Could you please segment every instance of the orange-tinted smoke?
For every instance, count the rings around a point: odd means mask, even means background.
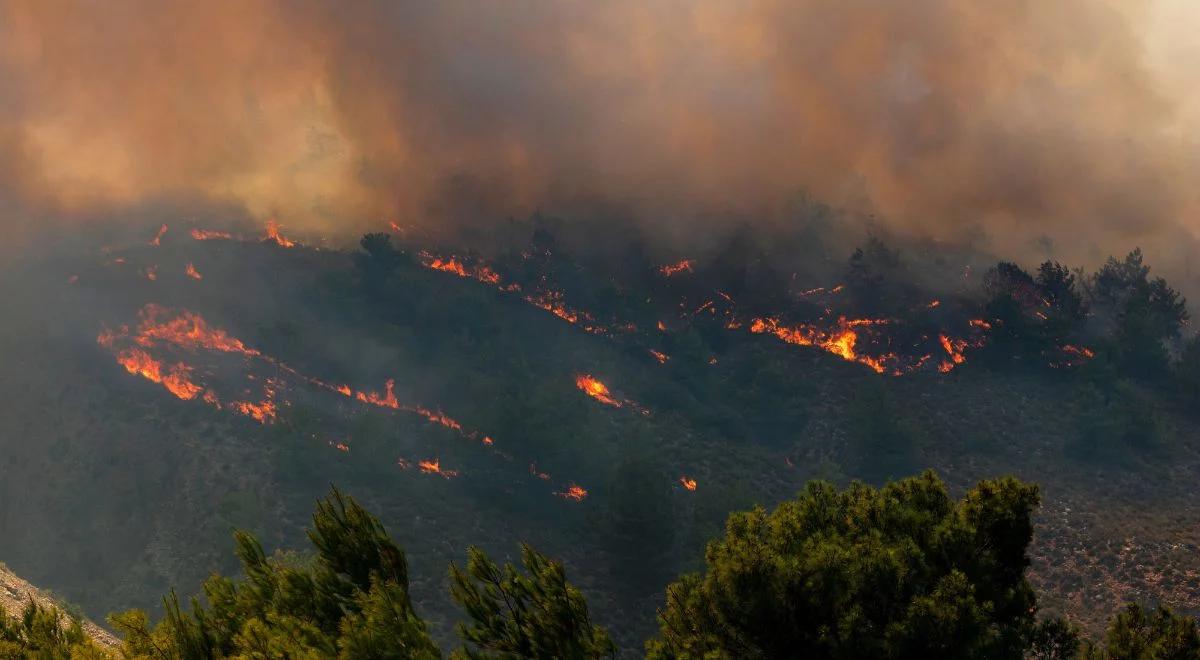
[[[1179,224],[1197,230],[1196,80],[1188,57],[1173,57],[1164,25],[1197,17],[1181,0],[1111,3],[1080,0],[963,3],[956,0],[745,0],[514,4],[454,0],[440,3],[132,0],[118,4],[8,0],[0,12],[0,196],[23,206],[72,211],[181,192],[237,201],[262,217],[276,211],[294,225],[334,229],[394,217],[439,228],[448,222],[483,221],[596,198],[621,203],[677,230],[696,211],[759,212],[803,189],[828,202],[877,211],[885,221],[942,238],[974,227],[989,236],[1093,236],[1121,247]]]

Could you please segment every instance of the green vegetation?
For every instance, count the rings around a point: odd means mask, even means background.
[[[91,641],[85,633],[78,617],[69,615],[53,607],[44,607],[31,600],[25,606],[19,617],[11,617],[0,608],[0,659],[20,659],[25,658],[53,660],[70,658],[80,660],[107,658],[105,651]]]
[[[8,368],[0,381],[0,415],[13,431],[0,440],[9,470],[0,482],[0,527],[22,530],[0,539],[0,551],[24,575],[83,604],[91,618],[131,605],[157,621],[168,613],[158,603],[174,584],[182,610],[210,571],[236,575],[239,561],[226,549],[230,526],[251,530],[267,549],[268,560],[291,570],[311,571],[313,558],[271,557],[271,547],[302,545],[313,500],[336,482],[370,508],[403,543],[425,634],[449,651],[456,621],[465,618],[449,594],[444,570],[479,543],[500,563],[524,541],[566,565],[591,608],[623,650],[637,649],[655,631],[654,602],[676,575],[702,570],[707,540],[719,536],[729,512],[761,503],[770,510],[816,478],[878,485],[933,466],[957,494],[985,475],[1012,474],[1043,486],[1030,574],[1044,608],[1069,616],[1096,640],[1126,593],[1193,614],[1200,555],[1188,550],[1195,543],[1200,345],[1185,324],[1173,335],[1171,287],[1157,284],[1140,257],[1118,257],[1104,277],[1051,262],[1007,267],[992,314],[984,276],[996,258],[881,239],[862,242],[862,256],[847,261],[854,244],[826,231],[818,254],[809,240],[746,232],[729,243],[668,255],[608,227],[587,245],[547,222],[537,227],[515,220],[508,243],[487,236],[462,240],[482,249],[415,244],[384,235],[364,237],[361,251],[285,249],[253,243],[166,241],[162,247],[122,250],[129,266],[58,265],[30,281],[57,282],[79,271],[80,281],[32,298],[20,290],[25,278],[1,278],[10,320],[1,339]],[[372,408],[296,383],[283,372],[251,366],[252,375],[282,379],[277,424],[264,426],[197,401],[179,401],[115,364],[95,348],[99,327],[133,323],[147,301],[200,313],[215,325],[301,373],[363,391],[380,391],[388,378],[403,402],[439,409],[496,442],[486,447],[414,415]],[[931,357],[916,374],[884,376],[825,351],[730,327],[722,313],[695,312],[728,293],[744,319],[780,316],[780,324],[830,323],[840,316],[887,319],[887,325],[861,329],[856,348]],[[457,255],[468,271],[484,263],[524,288],[511,291],[429,269],[419,251]],[[612,330],[593,334],[525,302],[522,298],[546,287]],[[591,373],[651,414],[605,407],[581,394],[571,380],[579,372]],[[179,353],[236,388],[244,374],[234,360]],[[939,332],[967,341],[964,361],[946,375]],[[655,269],[685,256],[694,260],[694,271],[667,278]],[[437,458],[456,477],[421,473],[417,461]],[[1141,369],[1136,354],[1167,355],[1168,369]],[[588,489],[582,502],[554,496],[572,483]],[[164,276],[152,285],[135,270],[157,263]],[[1095,351],[1094,359],[1060,351],[1062,343]],[[1138,305],[1161,309],[1143,328]],[[182,275],[191,261],[205,274],[203,282]],[[636,331],[616,330],[618,320],[636,323]],[[660,364],[646,349],[661,350],[670,359]]]
[[[1025,577],[1039,488],[1012,478],[982,481],[956,502],[936,475],[928,472],[877,488],[856,482],[842,491],[824,482],[811,482],[802,494],[769,513],[761,508],[730,515],[724,536],[709,543],[704,573],[685,575],[667,588],[666,605],[659,613],[660,633],[645,644],[648,658],[1012,658],[1146,660],[1200,658],[1200,631],[1196,621],[1161,607],[1149,610],[1133,603],[1111,620],[1102,642],[1088,642],[1063,618],[1038,616],[1037,595]],[[154,626],[144,611],[132,610],[109,618],[125,640],[119,652],[125,658],[438,658],[442,655],[410,601],[406,556],[373,515],[335,489],[317,505],[309,535],[314,555],[277,554],[268,558],[256,538],[241,531],[234,535],[244,577],[237,580],[214,574],[185,613],[173,591],[165,600],[166,615]],[[478,548],[470,547],[465,568],[450,566],[450,593],[470,620],[456,628],[463,643],[450,657],[475,659],[562,658],[583,660],[614,657],[617,649],[606,630],[592,622],[582,593],[567,581],[563,566],[523,544],[520,566],[497,564]],[[91,644],[76,620],[30,603],[21,618],[0,617],[0,658],[105,658],[113,653]]]

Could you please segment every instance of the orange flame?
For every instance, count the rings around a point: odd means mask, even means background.
[[[168,369],[160,362],[154,359],[147,353],[140,349],[128,349],[120,352],[117,356],[117,361],[131,374],[139,375],[153,382],[160,384],[176,397],[183,400],[190,400],[194,398],[202,391],[201,387],[191,382],[190,377],[191,368],[181,362]]]
[[[664,364],[671,358],[667,355],[659,351],[652,349],[648,349],[649,354],[655,358],[660,364]]]
[[[265,241],[272,241],[281,247],[288,248],[294,247],[296,243],[282,236],[280,232],[280,226],[273,218],[268,220],[266,228],[266,232],[262,240]]]
[[[189,262],[186,267],[185,272],[187,276],[198,281],[203,279],[202,275],[198,272],[193,263]]]
[[[560,497],[578,502],[584,500],[588,495],[588,491],[576,484],[572,483],[568,485],[565,491],[555,492],[554,494]]]
[[[210,327],[204,319],[198,315],[185,310],[169,321],[160,321],[161,317],[168,314],[167,310],[157,305],[147,304],[140,313],[142,319],[135,342],[147,347],[154,340],[170,342],[185,348],[195,349],[199,348],[221,352],[234,353],[250,356],[262,356],[260,351],[246,347],[240,340],[230,336],[222,329]]]
[[[985,320],[981,319],[971,319],[968,324],[972,327],[988,330],[992,329],[992,324]]]
[[[623,403],[614,398],[605,384],[591,376],[584,374],[580,374],[575,377],[575,383],[577,387],[591,397],[607,405],[614,407],[622,407]]]
[[[877,357],[861,356],[855,350],[858,337],[853,327],[887,324],[887,320],[871,319],[857,319],[849,320],[839,317],[836,328],[829,330],[825,330],[812,325],[802,324],[791,328],[780,325],[777,318],[756,318],[751,322],[750,331],[756,334],[772,334],[789,344],[817,347],[849,361],[862,363],[879,373],[886,371],[883,361],[893,355]]]
[[[675,263],[664,265],[658,268],[658,272],[665,277],[670,277],[682,272],[693,273],[692,261],[688,259],[684,259]]]
[[[685,476],[681,476],[679,480],[680,484],[688,491],[696,491],[697,487],[697,481],[689,478]]]
[[[259,403],[255,403],[247,401],[235,401],[229,404],[230,408],[239,413],[250,417],[263,424],[274,422],[277,416],[277,408],[275,402],[268,397]]]
[[[198,229],[194,228],[190,230],[191,237],[195,240],[201,241],[212,240],[230,240],[234,237],[230,233],[221,231]]]
[[[418,467],[423,473],[430,474],[436,474],[448,479],[459,475],[457,471],[443,469],[440,465],[440,460],[436,458],[429,460],[422,460],[418,462]]]
[[[375,392],[364,392],[360,391],[355,393],[355,398],[362,402],[382,407],[416,413],[424,417],[429,421],[457,431],[462,431],[463,428],[459,422],[439,411],[435,411],[419,406],[402,405],[395,396],[394,389],[395,379],[388,379],[385,383],[385,391],[382,395]],[[339,388],[339,392],[344,391]]]
[[[167,233],[168,227],[166,224],[162,224],[160,228],[155,236],[149,243],[149,245],[154,246],[159,246],[161,243],[161,238]]]

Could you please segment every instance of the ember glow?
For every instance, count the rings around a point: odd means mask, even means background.
[[[576,484],[572,483],[563,491],[553,493],[562,498],[578,502],[584,500],[588,495],[588,491]]]
[[[166,234],[168,230],[168,226],[163,223],[155,236],[149,243],[149,245],[154,246],[160,246],[162,237]]]
[[[948,360],[941,362],[939,366],[939,372],[946,373],[950,371],[956,366],[964,363],[966,360],[963,350],[968,346],[966,340],[956,339],[952,339],[944,334],[939,335],[939,341],[948,356]]]
[[[685,272],[689,273],[693,272],[693,264],[691,260],[687,259],[683,259],[675,263],[663,265],[658,268],[658,272],[665,277],[670,277]]]
[[[652,349],[648,349],[648,353],[653,357],[661,364],[664,364],[671,358],[667,355],[659,351]]]
[[[395,379],[388,379],[385,383],[385,390],[383,394],[375,392],[354,392],[355,399],[369,404],[418,414],[429,421],[456,431],[462,431],[463,427],[459,422],[439,411],[434,411],[418,405],[408,405],[400,403],[394,393]],[[343,392],[342,388],[337,388],[338,392]],[[485,436],[485,440],[490,441],[490,437]],[[490,444],[488,441],[483,444]]]
[[[190,234],[193,239],[198,241],[219,240],[233,240],[233,235],[227,232],[194,228],[190,230]]]
[[[202,275],[198,272],[193,263],[189,262],[186,267],[185,272],[187,276],[195,280],[201,280],[203,279]]]
[[[686,490],[695,492],[697,488],[697,481],[686,476],[680,476],[679,482]]]
[[[448,470],[441,467],[439,459],[435,458],[433,459],[419,461],[417,465],[421,472],[427,474],[435,474],[448,479],[458,476],[458,471]]]

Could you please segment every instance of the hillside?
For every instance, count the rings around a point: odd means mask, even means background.
[[[0,611],[14,617],[19,617],[23,609],[30,600],[44,607],[54,607],[65,612],[66,608],[57,600],[15,575],[0,563]],[[81,623],[84,631],[95,643],[103,647],[116,648],[120,642],[108,631],[87,619],[83,619]]]
[[[209,571],[230,571],[230,529],[250,528],[271,548],[298,548],[312,500],[334,483],[375,510],[409,555],[416,606],[445,640],[457,615],[445,596],[446,567],[474,543],[498,558],[513,558],[522,539],[562,559],[622,648],[636,648],[649,631],[666,581],[700,563],[704,542],[718,533],[728,511],[789,498],[811,478],[879,481],[933,467],[959,492],[983,477],[1010,473],[1043,487],[1032,573],[1048,609],[1067,613],[1093,631],[1126,599],[1159,599],[1187,612],[1199,612],[1198,506],[1193,486],[1200,462],[1194,412],[1151,382],[1125,379],[1106,391],[1107,373],[1056,348],[1046,364],[998,364],[982,359],[994,337],[970,322],[981,308],[981,256],[905,247],[906,276],[887,271],[869,286],[888,287],[879,311],[837,289],[856,264],[846,251],[805,247],[792,271],[754,245],[721,245],[701,255],[591,254],[536,227],[517,227],[511,247],[459,254],[416,241],[374,251],[310,248],[277,234],[264,242],[249,232],[195,236],[174,225],[159,241],[19,263],[0,286],[12,319],[0,335],[6,377],[0,380],[0,448],[9,459],[0,487],[0,528],[23,531],[0,536],[0,552],[18,572],[80,604],[94,618],[132,606],[153,607],[171,585],[189,594]],[[1145,412],[1146,441],[1100,446],[1112,424],[1125,424],[1129,405]]]

